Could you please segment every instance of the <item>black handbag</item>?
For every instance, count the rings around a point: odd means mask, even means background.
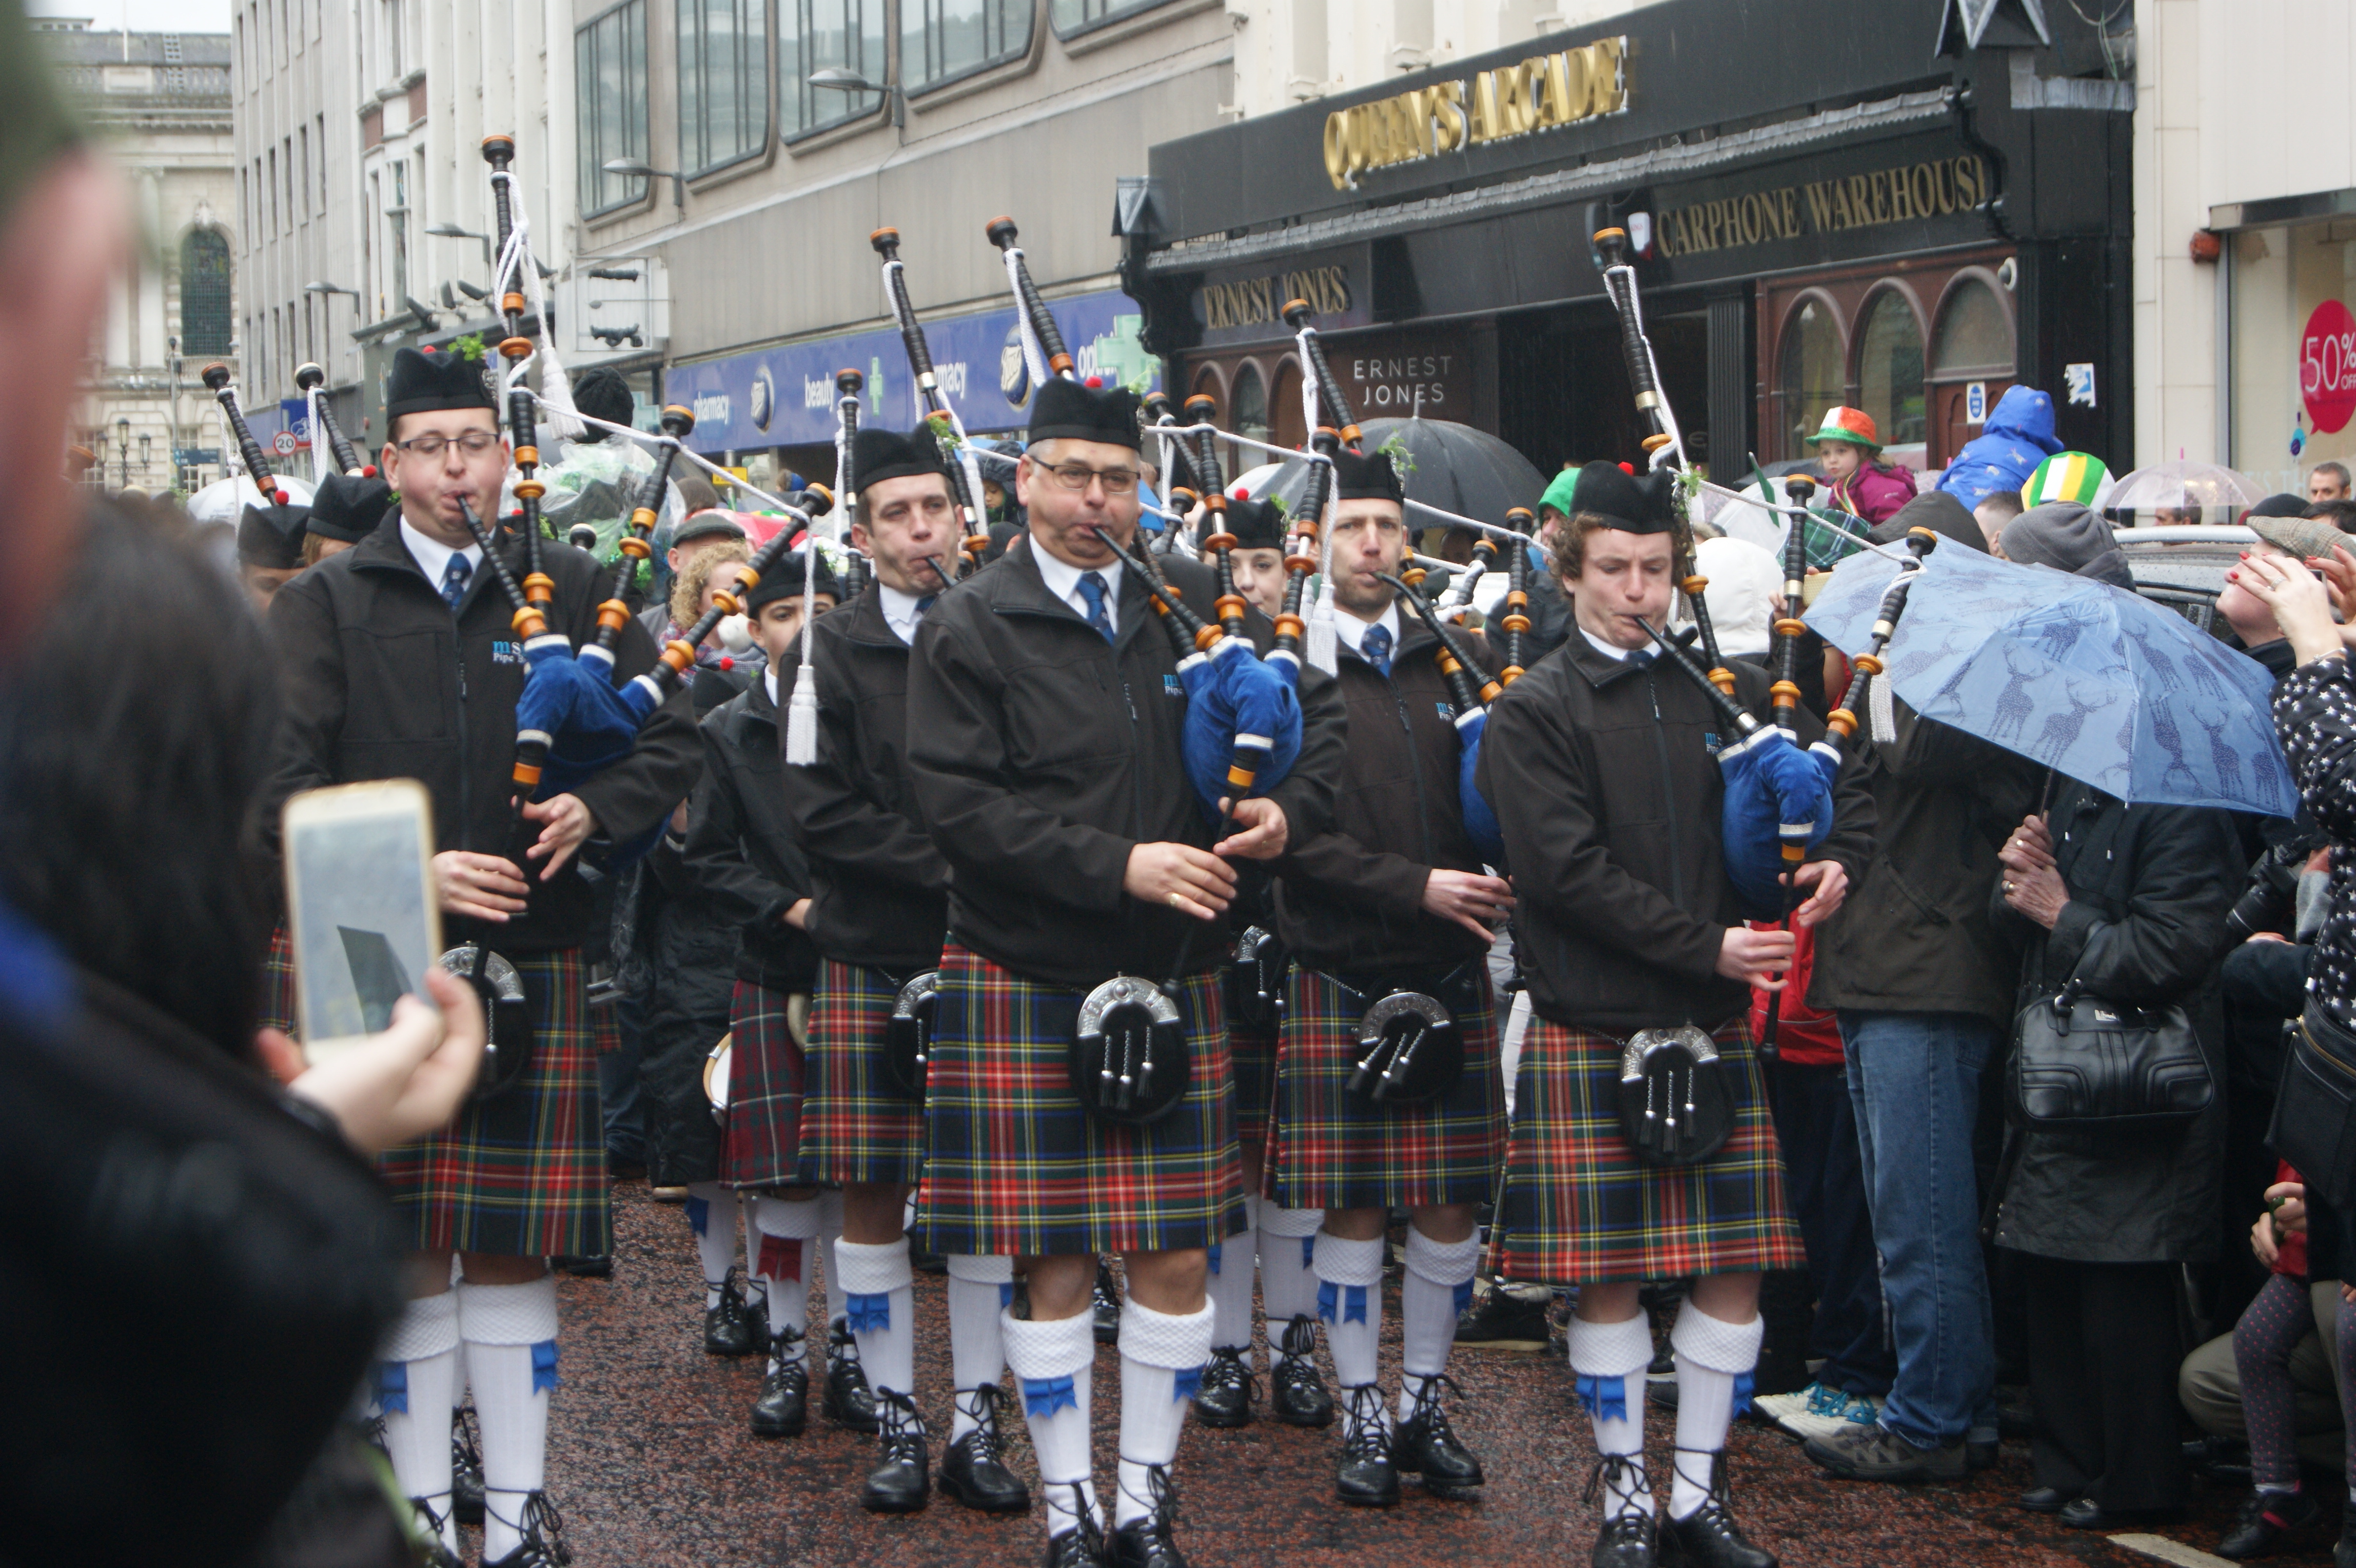
[[[2184,1008],[2172,1004],[2141,1009],[2088,995],[2074,977],[2055,995],[2032,1001],[2017,1016],[2008,1085],[2012,1120],[2030,1131],[2092,1132],[2164,1132],[2183,1126],[2207,1111],[2215,1101],[2215,1086],[2194,1028]]]
[[[2346,1208],[2356,1196],[2356,1040],[2311,1004],[2288,1033],[2289,1047],[2266,1140],[2275,1154],[2298,1170],[2309,1192],[2336,1207]]]

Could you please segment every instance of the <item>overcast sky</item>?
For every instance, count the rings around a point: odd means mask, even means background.
[[[133,31],[229,32],[231,0],[31,0],[28,8],[31,15],[89,17],[94,29],[113,30],[126,27]]]

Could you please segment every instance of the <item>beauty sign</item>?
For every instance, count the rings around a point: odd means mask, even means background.
[[[2328,434],[2340,431],[2356,413],[2356,316],[2339,299],[2326,299],[2315,308],[2305,327],[2300,348],[2299,372],[2303,403],[2316,431]]]

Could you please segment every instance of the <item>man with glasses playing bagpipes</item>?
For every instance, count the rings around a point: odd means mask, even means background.
[[[878,1402],[880,1455],[863,1487],[863,1505],[881,1512],[921,1509],[929,1496],[928,1454],[912,1395],[916,1332],[905,1201],[923,1171],[925,1046],[948,915],[948,867],[919,820],[907,761],[909,652],[918,629],[958,572],[959,526],[947,467],[928,425],[906,434],[862,426],[851,436],[849,483],[858,487],[851,541],[873,569],[870,585],[813,628],[812,673],[819,686],[816,757],[785,770],[784,787],[814,873],[809,929],[823,960],[812,1004],[799,1158],[803,1180],[843,1187],[844,1223],[829,1265],[851,1300],[848,1323]],[[1004,1466],[997,1403],[1004,1361],[999,1324],[1012,1257],[951,1255],[947,1286],[954,1409],[950,1444],[939,1469],[944,1492],[980,1511],[1027,1510],[1029,1489]]]
[[[1746,1020],[1751,984],[1775,985],[1794,948],[1789,932],[1745,929],[1721,846],[1722,774],[1714,753],[1733,740],[1728,713],[1693,668],[1673,669],[1654,652],[1676,594],[1674,475],[1664,469],[1639,482],[1611,463],[1592,463],[1579,477],[1575,515],[1547,542],[1577,620],[1570,642],[1520,679],[1491,709],[1477,776],[1481,793],[1495,810],[1515,891],[1517,947],[1535,1012],[1524,1048],[1494,1268],[1510,1277],[1579,1284],[1569,1359],[1601,1454],[1587,1494],[1604,1512],[1592,1556],[1599,1568],[1649,1566],[1659,1551],[1709,1568],[1772,1568],[1774,1557],[1744,1541],[1730,1513],[1723,1452],[1730,1421],[1745,1402],[1761,1340],[1759,1272],[1805,1263]],[[1673,1330],[1679,1397],[1665,1544],[1644,1455],[1644,1375],[1655,1351],[1638,1291],[1645,1281],[1694,1281]],[[1870,807],[1851,769],[1840,776],[1830,834],[1795,877],[1807,895],[1795,918],[1810,925],[1836,910],[1869,852]],[[1759,714],[1768,708],[1768,675],[1734,663],[1732,700]]]
[[[935,605],[919,628],[909,676],[908,761],[920,808],[953,876],[927,1073],[928,1151],[917,1219],[944,1253],[1022,1257],[1026,1286],[1001,1321],[1049,1507],[1049,1563],[1179,1568],[1169,1469],[1212,1342],[1206,1249],[1237,1228],[1243,1208],[1233,1083],[1217,983],[1238,859],[1268,859],[1322,826],[1341,751],[1338,712],[1320,682],[1306,695],[1298,760],[1273,791],[1232,802],[1233,835],[1220,842],[1181,752],[1192,696],[1153,597],[1155,563],[1197,615],[1213,607],[1212,575],[1194,563],[1136,551],[1140,442],[1134,394],[1058,377],[1041,386],[1015,486],[1030,526],[1001,559]],[[1119,1460],[1108,1541],[1098,1513],[1089,1442],[1095,1257],[1125,1255]]]
[[[1451,687],[1435,655],[1448,651],[1400,592],[1408,542],[1400,483],[1387,454],[1335,454],[1336,509],[1330,527],[1340,686],[1348,716],[1347,747],[1330,831],[1294,843],[1278,869],[1278,932],[1294,961],[1287,976],[1269,1190],[1284,1208],[1325,1211],[1313,1248],[1319,1309],[1345,1409],[1336,1492],[1345,1503],[1387,1507],[1398,1501],[1400,1472],[1416,1474],[1435,1496],[1472,1497],[1484,1477],[1478,1459],[1455,1438],[1439,1402],[1449,1350],[1478,1264],[1477,1206],[1492,1196],[1506,1138],[1496,1024],[1486,966],[1492,929],[1514,904],[1507,883],[1484,872],[1459,805],[1460,743]],[[1394,1208],[1409,1213],[1401,1294],[1403,1374],[1395,1423],[1376,1382],[1387,1214]]]
[[[298,789],[391,777],[416,777],[431,792],[439,848],[433,864],[450,940],[495,944],[520,985],[530,1045],[519,1077],[486,1084],[450,1128],[383,1155],[378,1167],[410,1232],[412,1301],[387,1339],[378,1400],[394,1473],[455,1563],[449,1415],[460,1339],[480,1423],[486,1501],[484,1561],[499,1568],[539,1568],[562,1560],[543,1485],[547,1393],[557,1382],[557,1301],[547,1257],[611,1253],[611,1208],[582,950],[593,917],[593,895],[576,857],[594,834],[618,843],[650,832],[695,784],[702,760],[685,692],[674,692],[640,729],[633,751],[568,792],[513,808],[517,711],[528,668],[502,588],[530,559],[520,540],[484,559],[510,456],[479,368],[458,355],[398,351],[387,388],[383,470],[401,501],[357,546],[321,562],[275,596],[269,622],[286,675],[287,719],[264,822],[277,822],[276,804]],[[553,591],[549,627],[578,644],[597,638],[601,571],[585,553],[545,542],[538,558]],[[655,664],[652,640],[632,621],[615,648],[617,674],[628,679]],[[454,1251],[464,1281],[452,1287]]]

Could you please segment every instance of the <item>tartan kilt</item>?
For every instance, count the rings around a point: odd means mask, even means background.
[[[1116,1125],[1090,1116],[1070,1087],[1067,1063],[1073,1022],[1083,993],[1025,980],[953,943],[943,953],[937,1030],[929,1060],[927,1113],[930,1148],[918,1198],[918,1219],[935,1249],[955,1255],[1040,1255],[1164,1251],[1205,1248],[1242,1228],[1244,1197],[1232,1070],[1216,972],[1186,978],[1177,998],[1193,1059],[1189,1091],[1170,1114],[1150,1126]]]
[[[734,1187],[756,1187],[798,1185],[798,1155],[805,1079],[804,1031],[807,1026],[808,1000],[741,978],[734,983],[730,1009],[730,1076],[717,1180]],[[804,1028],[795,1027],[794,1012],[803,1013]]]
[[[1488,1269],[1507,1278],[1569,1283],[1654,1281],[1805,1266],[1802,1239],[1786,1197],[1782,1159],[1746,1018],[1737,1015],[1712,1035],[1730,1072],[1737,1125],[1727,1144],[1708,1161],[1689,1166],[1650,1166],[1638,1160],[1622,1135],[1615,1108],[1622,1040],[1532,1016],[1521,1055],[1505,1195],[1493,1232]]]
[[[1237,1135],[1243,1144],[1265,1144],[1269,1136],[1278,1086],[1279,1029],[1237,1025],[1228,1029],[1229,1050],[1235,1077]]]
[[[1485,969],[1476,979],[1477,1009],[1457,1019],[1464,1047],[1463,1074],[1448,1092],[1422,1104],[1375,1107],[1346,1091],[1360,1056],[1357,1028],[1368,1001],[1323,973],[1294,964],[1289,972],[1278,1083],[1280,1136],[1269,1152],[1268,1189],[1280,1206],[1290,1208],[1406,1208],[1487,1202],[1494,1195],[1506,1135],[1495,1009]]]
[[[297,1005],[291,938],[288,929],[283,922],[274,927],[262,963],[260,1026],[276,1028],[294,1037],[298,1035]]]
[[[521,975],[533,1018],[534,1048],[522,1079],[492,1099],[467,1102],[448,1128],[383,1154],[376,1163],[398,1212],[394,1233],[398,1242],[421,1251],[461,1251],[509,1256],[610,1255],[612,1245],[611,1207],[595,1058],[584,993],[585,968],[578,948],[509,956]]]
[[[923,1172],[926,1143],[925,1105],[902,1092],[886,1067],[884,1034],[901,984],[881,969],[823,959],[808,1025],[807,1086],[801,1111],[797,1180],[806,1184],[865,1184],[914,1186]]]

